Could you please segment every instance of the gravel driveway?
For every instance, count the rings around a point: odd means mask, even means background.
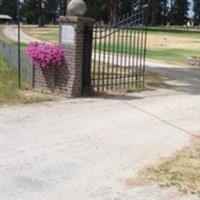
[[[160,89],[153,91],[149,91],[121,96],[78,99],[30,105],[12,106],[4,106],[0,108],[1,124],[1,161],[0,165],[1,175],[1,200],[191,200],[200,198],[193,196],[180,196],[175,189],[160,189],[156,186],[140,186],[131,188],[126,185],[127,180],[134,178],[139,170],[148,165],[156,162],[171,155],[177,150],[188,144],[192,134],[200,133],[200,71],[181,69],[172,69],[171,73],[166,69],[161,68],[157,70],[170,78],[171,89]],[[171,76],[176,72],[176,77]]]

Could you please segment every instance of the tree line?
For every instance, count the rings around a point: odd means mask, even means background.
[[[150,25],[164,25],[168,24],[175,25],[183,25],[187,23],[190,18],[189,16],[190,2],[189,0],[94,0],[85,0],[88,6],[88,11],[87,16],[93,17],[97,20],[105,21],[105,22],[123,15],[123,14],[130,13],[133,9],[133,5],[138,2],[149,3],[149,21],[148,19]],[[20,17],[23,22],[30,24],[39,24],[41,27],[45,24],[55,23],[58,16],[66,14],[66,5],[71,0],[23,0],[20,4],[20,11],[21,15]],[[0,0],[0,14],[8,14],[14,18],[12,19],[16,19],[16,4],[11,0]],[[196,25],[200,24],[200,0],[193,0],[193,9],[194,15],[192,19]]]

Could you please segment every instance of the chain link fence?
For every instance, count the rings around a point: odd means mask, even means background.
[[[7,62],[9,66],[13,68],[17,71],[18,71],[18,50],[16,46],[7,44],[5,42],[1,41],[0,42],[0,56]],[[32,85],[33,76],[33,72],[32,65],[26,54],[25,49],[26,48],[22,48],[21,51],[21,76],[22,80],[26,82],[31,85]]]

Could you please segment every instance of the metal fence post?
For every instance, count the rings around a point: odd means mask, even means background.
[[[21,87],[21,46],[20,42],[21,44],[20,39],[21,41],[20,34],[20,2],[21,1],[17,0],[17,18],[18,34],[18,85],[20,89]]]

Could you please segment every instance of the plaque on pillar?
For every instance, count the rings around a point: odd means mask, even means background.
[[[67,44],[74,45],[75,43],[75,31],[74,26],[70,25],[62,25],[61,28],[61,43],[63,44]]]

